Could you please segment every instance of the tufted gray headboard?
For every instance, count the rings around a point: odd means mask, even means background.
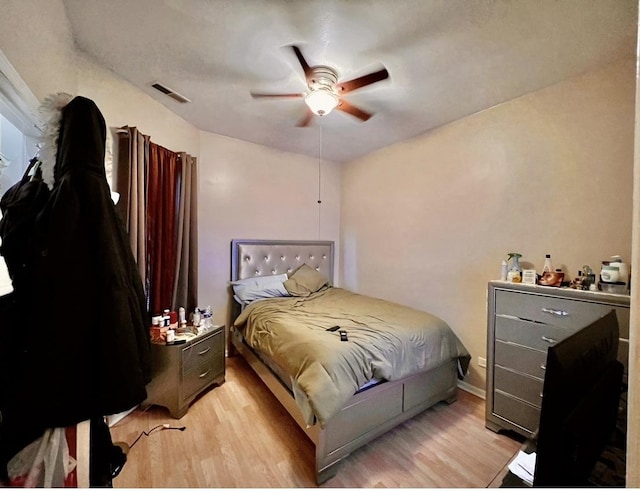
[[[231,247],[231,281],[258,276],[275,275],[285,273],[290,274],[300,266],[305,263],[323,274],[333,285],[334,279],[334,241],[280,240],[232,240]]]

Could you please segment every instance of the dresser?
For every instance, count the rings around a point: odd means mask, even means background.
[[[539,423],[547,348],[612,310],[616,311],[620,329],[620,340],[618,358],[624,365],[626,374],[628,362],[630,297],[625,295],[606,294],[599,292],[492,281],[488,286],[487,375],[486,384],[486,427],[496,432],[503,430],[511,430],[530,438],[536,431]]]
[[[179,419],[186,414],[189,406],[197,396],[213,384],[223,384],[225,376],[225,330],[223,325],[212,327],[209,331],[179,345],[166,345],[152,344],[151,348],[152,372],[152,380],[147,387],[147,399],[143,402],[142,406],[155,405],[166,407],[173,418]]]

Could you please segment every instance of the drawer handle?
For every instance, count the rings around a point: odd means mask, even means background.
[[[546,365],[542,364],[541,366],[540,364],[540,369],[543,369],[541,370],[546,371]]]
[[[542,340],[551,344],[555,343],[558,341],[554,339],[549,337],[543,336],[541,336],[541,338]]]
[[[561,310],[557,310],[549,308],[542,308],[542,310],[545,314],[546,313],[559,316],[569,316],[569,313],[565,311]]]
[[[208,347],[202,351],[198,352],[198,355],[203,355],[207,353],[211,350],[211,347]]]
[[[207,376],[210,373],[211,369],[210,369],[205,372],[199,375],[199,378],[203,378]]]
[[[539,394],[540,398],[543,398],[543,394],[541,391]]]

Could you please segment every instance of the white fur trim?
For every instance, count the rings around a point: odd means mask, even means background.
[[[105,143],[105,171],[107,182],[111,191],[113,191],[113,146],[114,140],[112,136],[112,129],[107,126],[106,136]]]
[[[39,110],[45,123],[41,144],[37,157],[41,164],[42,176],[49,189],[53,189],[54,179],[54,169],[56,162],[59,132],[62,113],[62,109],[75,97],[66,93],[56,93],[45,98],[40,107]]]

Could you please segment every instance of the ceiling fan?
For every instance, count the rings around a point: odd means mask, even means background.
[[[303,127],[309,124],[314,114],[321,116],[328,114],[334,109],[347,113],[363,121],[367,121],[373,114],[357,107],[345,100],[342,96],[357,89],[385,79],[389,77],[388,71],[384,67],[378,71],[344,82],[338,81],[338,75],[336,70],[330,67],[321,65],[309,66],[297,45],[290,45],[294,52],[304,72],[309,92],[303,93],[268,94],[251,92],[253,98],[303,98],[308,107],[305,115],[297,125]]]

